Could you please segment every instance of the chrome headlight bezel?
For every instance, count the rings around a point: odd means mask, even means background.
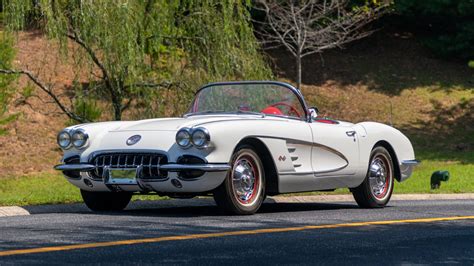
[[[78,130],[74,130],[71,135],[71,142],[73,146],[77,149],[81,149],[85,147],[87,144],[89,137],[87,133],[84,130],[80,129],[76,129]]]
[[[192,146],[191,139],[191,134],[190,129],[186,128],[183,128],[177,131],[175,138],[176,144],[180,147],[184,149],[186,149]]]
[[[200,127],[195,129],[194,129],[191,136],[191,141],[194,146],[198,148],[204,148],[208,147],[210,140],[210,136],[209,131],[205,128]]]
[[[72,139],[71,135],[68,131],[64,130],[60,132],[59,132],[57,136],[57,143],[59,147],[65,150],[70,149],[72,146]],[[64,145],[61,144],[61,136],[65,136],[68,141],[69,142],[63,143]]]

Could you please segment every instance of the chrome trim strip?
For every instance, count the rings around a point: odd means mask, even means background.
[[[164,170],[172,172],[176,172],[186,170],[199,170],[207,172],[220,172],[227,171],[232,167],[228,164],[170,164],[165,164],[160,166],[157,168]],[[59,165],[55,165],[54,169],[62,171],[90,171],[96,169],[96,166],[91,164],[63,164]]]
[[[303,172],[279,172],[278,175],[293,175],[297,176],[302,175],[316,175],[317,178],[318,176],[319,175],[326,174],[334,172],[339,171],[347,167],[347,165],[344,165],[344,166],[334,169],[327,170],[321,171]],[[348,175],[354,175],[352,174],[345,174]]]
[[[90,171],[95,169],[96,167],[95,165],[89,164],[61,164],[54,166],[55,171],[56,170],[63,171]]]
[[[420,161],[415,159],[416,160],[405,160],[401,161],[401,165],[414,166],[415,166],[421,163]]]
[[[199,170],[207,172],[218,172],[227,171],[232,167],[228,164],[163,164],[165,165],[160,165],[160,169],[166,170],[172,172],[180,171],[185,170]]]
[[[278,175],[281,176],[292,175],[296,176],[305,175],[309,175],[313,176],[315,172],[279,172]]]

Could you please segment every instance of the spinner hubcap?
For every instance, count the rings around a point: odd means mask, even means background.
[[[255,160],[250,154],[244,154],[238,157],[233,166],[232,175],[232,181],[233,191],[236,198],[239,202],[245,205],[250,205],[254,203],[257,198],[259,192],[260,178],[260,174],[258,166]]]
[[[371,192],[377,199],[381,200],[385,198],[388,194],[388,192],[391,187],[391,177],[392,173],[388,159],[385,155],[379,154],[374,157],[370,165],[369,172],[369,181]]]

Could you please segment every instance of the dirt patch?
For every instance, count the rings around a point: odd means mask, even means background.
[[[20,77],[12,86],[16,87],[17,92],[9,107],[9,114],[20,114],[17,120],[7,126],[8,134],[0,137],[0,176],[15,176],[47,171],[53,171],[52,166],[60,160],[60,151],[55,144],[57,132],[64,127],[67,117],[61,113],[58,108],[45,93],[33,86],[26,77]],[[57,55],[57,49],[54,44],[49,41],[37,32],[27,32],[18,34],[17,41],[17,54],[14,64],[17,68],[26,69],[38,74],[42,80],[54,84],[59,94],[65,86],[70,85],[72,81],[63,77],[71,77],[71,69],[66,62],[61,61]],[[26,86],[34,87],[32,96],[25,98],[22,92]]]

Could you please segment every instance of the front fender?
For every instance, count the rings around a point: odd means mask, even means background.
[[[384,124],[373,122],[363,122],[356,125],[361,126],[366,132],[366,136],[359,136],[360,146],[360,156],[362,165],[369,165],[370,155],[371,151],[378,143],[385,142],[389,144],[395,154],[394,163],[398,166],[401,171],[400,176],[396,177],[400,181],[402,181],[409,177],[411,173],[411,169],[405,169],[406,165],[402,162],[412,161],[410,162],[416,161],[413,147],[409,139],[400,131],[390,126]]]

